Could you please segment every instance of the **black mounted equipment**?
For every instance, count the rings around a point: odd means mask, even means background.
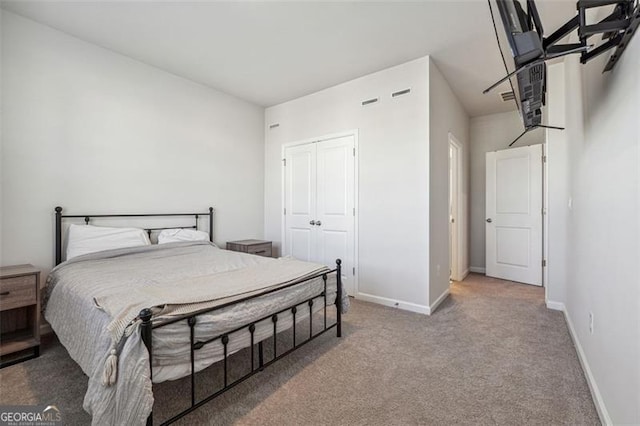
[[[615,49],[609,58],[603,72],[612,70],[640,25],[640,0],[578,0],[577,5],[577,14],[549,36],[544,38],[544,29],[534,0],[526,0],[526,12],[523,8],[520,0],[488,0],[496,36],[507,75],[482,93],[487,93],[509,79],[514,95],[514,99],[524,122],[524,131],[517,139],[532,129],[545,128],[562,129],[554,126],[546,126],[542,124],[542,108],[545,104],[546,90],[546,61],[571,54],[581,54],[580,63],[585,64],[596,57],[610,50]],[[587,23],[587,10],[612,6],[612,11],[597,23]],[[504,29],[503,33],[498,31],[491,1],[496,3]],[[558,43],[577,29],[579,43]],[[597,45],[589,43],[592,36],[602,34],[602,41]],[[503,51],[508,43],[511,52]]]

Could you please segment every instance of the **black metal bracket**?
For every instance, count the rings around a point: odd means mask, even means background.
[[[562,52],[573,51],[569,53],[576,53],[576,44],[555,44],[574,30],[578,30],[579,45],[583,47],[580,62],[584,64],[611,49],[616,48],[602,72],[610,71],[616,64],[640,24],[640,4],[633,0],[578,0],[577,5],[578,14],[568,21],[548,37],[543,39],[543,47],[546,55]],[[586,24],[586,10],[615,5],[614,10],[606,17],[595,24]],[[591,50],[587,50],[589,37],[602,33],[602,38],[606,41]]]
[[[543,39],[543,48],[546,52],[549,47],[553,45],[573,31],[579,27],[579,16],[576,16],[570,20],[555,31],[548,37]]]
[[[527,133],[532,130],[539,128],[543,128],[555,130],[565,130],[565,128],[556,126],[542,125],[538,125],[533,127],[527,128],[515,139],[507,146],[511,147],[513,145],[521,138]]]
[[[483,94],[486,94],[510,78],[538,65],[547,61],[571,54],[584,53],[590,46],[583,46],[580,44],[566,44],[568,45],[550,46],[549,48],[549,52],[544,56],[540,58],[519,67],[502,78],[483,91]]]
[[[634,34],[636,33],[640,24],[640,2],[633,12],[630,25],[626,29],[622,34],[616,49],[611,56],[604,69],[604,72],[610,71],[615,65],[629,43]]]
[[[578,0],[577,5],[578,14],[564,24],[550,35],[542,39],[544,55],[514,70],[483,91],[484,95],[508,79],[536,64],[571,54],[581,54],[580,62],[584,64],[611,49],[616,48],[606,64],[603,72],[611,71],[617,62],[640,25],[640,2],[636,3],[636,0]],[[613,12],[596,24],[588,25],[586,21],[586,10],[610,5],[615,5]],[[532,0],[527,0],[529,19],[536,22],[536,28],[542,29],[539,16],[535,13],[537,9],[529,4]],[[580,43],[574,43],[556,44],[562,39],[577,29]],[[595,34],[602,34],[605,42],[595,47],[588,44],[588,39]]]

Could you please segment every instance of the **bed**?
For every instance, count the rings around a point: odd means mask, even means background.
[[[56,265],[47,280],[45,317],[70,355],[90,378],[83,407],[92,415],[92,424],[153,424],[153,384],[190,376],[191,394],[190,405],[161,424],[172,423],[220,395],[301,346],[334,328],[341,337],[341,316],[348,308],[348,297],[342,288],[340,259],[336,260],[336,268],[286,258],[274,259],[223,250],[213,244],[213,207],[208,213],[116,215],[65,215],[60,207],[55,207],[55,237]],[[63,262],[63,221],[83,220],[86,225],[95,218],[126,219],[180,219],[181,226],[151,226],[143,228],[148,235],[168,229],[198,229],[205,218],[208,223],[208,239],[118,248],[79,255]],[[205,397],[196,398],[195,374],[215,363],[222,363],[224,380],[221,387]],[[230,357],[244,348],[251,361],[245,375],[230,379],[227,374]],[[280,347],[277,334],[292,332],[293,339],[289,347]],[[270,343],[271,359],[266,362],[263,355],[265,341]],[[193,224],[184,226],[185,218],[191,218]],[[314,317],[319,317],[321,323],[314,326]],[[307,330],[299,330],[303,322]]]

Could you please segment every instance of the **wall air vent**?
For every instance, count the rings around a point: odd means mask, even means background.
[[[281,125],[278,123],[274,123],[276,124],[271,124],[269,127],[269,129],[273,130],[274,129],[279,127]]]
[[[507,102],[511,101],[515,99],[515,96],[513,91],[505,91],[507,92],[502,92],[501,91],[500,96],[503,102]]]
[[[410,93],[411,89],[409,88],[406,89],[394,92],[391,95],[392,98],[404,95]]]
[[[366,100],[361,102],[362,106],[370,105],[371,104],[375,103],[379,101],[379,98],[371,98],[373,99]]]

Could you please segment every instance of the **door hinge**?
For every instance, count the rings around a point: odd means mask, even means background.
[[[286,208],[284,208],[284,215],[286,215]]]
[[[546,163],[547,159],[546,155],[543,155],[542,158],[542,162],[545,163]]]
[[[355,158],[355,148],[353,148],[353,155]]]
[[[283,165],[285,168],[286,166],[286,158],[284,159],[282,159]]]
[[[546,267],[546,259],[543,259],[542,262],[542,266],[545,267]]]
[[[353,209],[353,216],[355,216],[355,206]]]
[[[352,269],[352,273],[355,277],[355,267],[353,267]]]

